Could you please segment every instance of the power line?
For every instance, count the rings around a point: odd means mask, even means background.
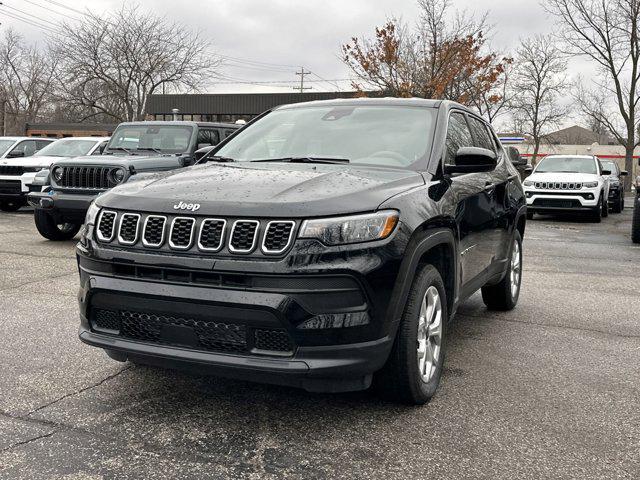
[[[53,0],[43,0],[46,1],[46,2],[57,6],[74,12],[85,16],[90,14],[90,12],[84,12],[68,6],[60,2]]]
[[[25,18],[15,14],[2,10],[0,10],[0,14],[18,20],[22,22],[41,29],[47,31],[51,33],[57,33],[57,30],[47,26]]]
[[[49,7],[41,5],[37,3],[32,0],[22,0],[24,1],[48,12],[53,13],[57,15],[64,16],[65,18],[69,18],[73,20],[78,20],[78,18],[76,17],[71,16],[68,14],[64,13],[54,10]]]
[[[60,28],[60,24],[55,23],[28,12],[18,9],[9,5],[7,5],[0,1],[0,6],[19,13],[15,15],[19,14],[23,15],[30,19],[35,19],[31,21],[35,21],[40,23],[52,25],[57,28]]]

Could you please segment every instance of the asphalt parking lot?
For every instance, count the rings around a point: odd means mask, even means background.
[[[36,232],[30,211],[0,216],[0,478],[304,478],[640,478],[640,247],[630,242],[631,209],[595,224],[577,220],[541,218],[528,222],[524,245],[525,265],[520,305],[510,313],[488,313],[478,294],[465,303],[452,327],[445,373],[437,396],[425,407],[407,407],[386,402],[369,393],[320,395],[287,388],[202,377],[117,363],[77,340],[75,242],[56,243],[44,241]]]

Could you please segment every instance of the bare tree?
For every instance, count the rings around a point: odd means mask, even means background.
[[[633,164],[633,153],[636,146],[640,143],[638,138],[639,118],[637,109],[640,98],[640,0],[545,0],[544,5],[562,24],[562,28],[558,29],[558,35],[567,53],[583,56],[593,61],[599,68],[599,75],[593,79],[595,85],[591,90],[583,88],[579,98],[579,103],[583,112],[597,123],[605,126],[608,131],[625,150],[625,169],[631,171]],[[611,97],[611,102],[601,102],[602,97]],[[630,186],[631,179],[627,176],[626,187]]]
[[[149,95],[160,91],[197,90],[214,72],[219,62],[209,51],[211,45],[198,34],[178,23],[173,23],[153,14],[140,12],[137,7],[123,6],[120,10],[105,16],[87,14],[78,24],[68,25],[51,39],[63,63],[59,80],[63,90],[63,98],[68,105],[82,115],[81,120],[102,116],[109,117],[117,121],[144,119]]]
[[[451,99],[467,104],[473,104],[476,96],[483,95],[494,87],[503,71],[507,60],[488,50],[484,36],[488,28],[484,16],[476,20],[465,12],[450,12],[451,0],[420,0],[421,18],[414,29],[397,20],[390,20],[382,27],[376,29],[374,38],[353,39],[342,47],[343,60],[359,80],[353,85],[360,90],[365,88],[378,90],[387,95],[403,97],[442,98]],[[502,98],[486,95],[487,102],[497,102]]]
[[[510,104],[510,109],[513,117],[513,123],[522,129],[521,133],[529,135],[534,143],[534,150],[531,161],[535,164],[543,135],[551,128],[557,127],[567,114],[567,107],[563,105],[561,96],[567,87],[565,72],[566,68],[566,62],[561,51],[555,46],[552,38],[548,36],[536,36],[522,41],[516,55],[515,70],[513,81],[514,94]]]
[[[4,38],[0,42],[0,99],[4,113],[3,118],[3,124],[16,134],[23,129],[19,122],[33,122],[39,119],[49,109],[55,68],[57,68],[57,57],[50,52],[45,51],[41,52],[35,45],[27,45],[22,36],[10,29],[5,32]]]
[[[501,68],[491,73],[495,76],[495,80],[488,89],[477,87],[483,83],[477,83],[471,84],[467,87],[473,92],[470,96],[470,104],[492,124],[499,117],[507,113],[512,102],[514,93],[512,87],[513,65],[513,58],[504,57]]]

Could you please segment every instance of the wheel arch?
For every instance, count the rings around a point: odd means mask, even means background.
[[[404,309],[415,274],[420,266],[428,263],[433,265],[442,276],[446,291],[448,311],[451,317],[457,304],[459,284],[458,280],[457,243],[457,236],[453,227],[445,221],[434,221],[436,222],[421,225],[414,233],[407,245],[406,252],[401,264],[388,308],[387,317],[391,319],[389,334],[394,336],[403,313]]]

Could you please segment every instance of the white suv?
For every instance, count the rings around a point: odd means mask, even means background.
[[[29,192],[40,192],[46,181],[48,170],[51,164],[64,158],[74,157],[84,155],[100,155],[109,137],[71,137],[58,140],[50,139],[30,138],[20,141],[20,145],[32,143],[35,150],[37,141],[43,145],[38,150],[27,154],[12,154],[16,148],[8,152],[8,156],[0,161],[0,211],[14,211],[27,204],[27,196]],[[45,182],[35,181],[43,174]]]
[[[581,211],[590,213],[592,218],[595,222],[600,222],[602,217],[608,216],[609,181],[607,176],[612,172],[604,169],[596,156],[578,155],[550,155],[541,160],[532,173],[523,183],[527,204],[527,218],[532,220],[534,213],[553,213]]]

